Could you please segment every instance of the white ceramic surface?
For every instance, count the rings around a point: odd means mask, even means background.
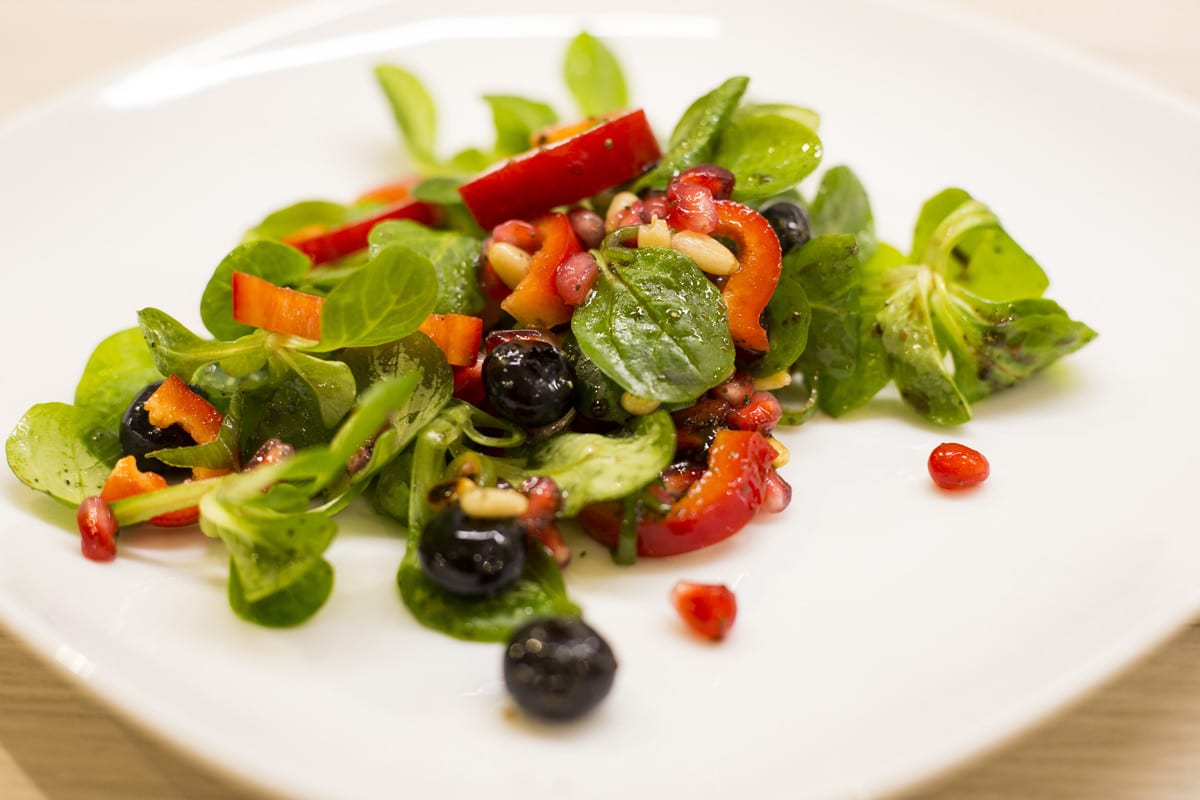
[[[827,165],[850,162],[869,186],[883,238],[904,245],[921,200],[946,185],[960,184],[991,205],[1052,276],[1051,296],[1102,334],[1092,345],[1023,387],[978,405],[975,421],[951,432],[923,424],[886,398],[840,421],[821,419],[788,435],[793,507],[707,552],[622,570],[585,542],[568,576],[573,592],[622,659],[616,691],[583,725],[547,729],[513,717],[499,678],[499,648],[453,641],[416,626],[399,602],[392,579],[404,544],[364,515],[348,514],[330,554],[339,575],[332,602],[306,627],[281,633],[241,624],[224,603],[224,554],[197,534],[131,533],[116,564],[101,567],[80,558],[70,512],[0,476],[0,622],[127,716],[210,765],[265,791],[327,798],[486,791],[488,797],[607,797],[632,787],[669,796],[851,798],[895,792],[996,744],[1091,688],[1155,644],[1200,609],[1200,546],[1189,501],[1197,445],[1192,307],[1200,289],[1189,242],[1198,207],[1200,114],[1162,94],[1067,54],[941,11],[858,0],[728,16],[726,3],[698,2],[682,13],[632,18],[639,3],[607,3],[603,12],[573,17],[467,1],[442,14],[381,2],[319,3],[189,48],[92,87],[0,131],[0,216],[5,222],[0,324],[7,345],[0,419],[8,427],[35,401],[68,400],[89,350],[103,335],[134,323],[133,311],[153,304],[198,327],[197,299],[215,263],[265,211],[307,196],[346,198],[405,170],[391,120],[369,74],[372,63],[391,59],[421,71],[439,98],[445,149],[489,139],[481,91],[527,92],[569,108],[558,74],[564,39],[583,26],[613,42],[651,119],[664,131],[690,99],[734,72],[752,75],[752,97],[809,104],[822,112]],[[679,576],[734,584],[742,613],[731,638],[716,648],[691,639],[672,616],[665,593]],[[929,449],[946,438],[969,442],[990,456],[994,477],[979,491],[951,497],[932,489],[923,467]]]

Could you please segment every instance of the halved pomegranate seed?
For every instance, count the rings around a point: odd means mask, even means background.
[[[713,641],[723,639],[735,622],[737,611],[736,595],[724,584],[708,584],[685,581],[678,581],[671,591],[671,600],[680,616],[695,632]]]

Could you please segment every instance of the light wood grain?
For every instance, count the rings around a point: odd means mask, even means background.
[[[910,800],[1178,800],[1200,798],[1200,631],[1194,626],[1114,683],[1057,720],[964,771],[910,796]],[[0,631],[0,798],[15,800],[162,798],[169,800],[249,799],[248,795],[133,730],[26,653]],[[287,0],[0,0],[0,119],[86,79],[251,17],[297,4]],[[1186,0],[947,0],[946,5],[963,8],[1032,30],[1133,71],[1195,101],[1200,101],[1200,2]]]

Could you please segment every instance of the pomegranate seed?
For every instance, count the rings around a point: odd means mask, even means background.
[[[754,392],[754,381],[752,376],[745,372],[738,372],[722,383],[710,390],[712,395],[723,399],[736,409],[749,404],[751,396]]]
[[[587,250],[599,247],[605,234],[603,217],[594,211],[580,207],[570,209],[568,213],[568,219],[575,234],[582,248]]]
[[[745,405],[731,412],[727,418],[727,423],[733,428],[740,430],[754,430],[765,435],[770,433],[782,418],[782,408],[775,396],[769,392],[763,391],[754,391]]]
[[[669,217],[671,209],[670,203],[665,195],[661,194],[657,194],[646,197],[643,201],[643,215],[646,222],[650,222],[656,217],[665,221]]]
[[[542,237],[537,228],[525,220],[513,219],[499,224],[492,231],[491,239],[495,242],[506,242],[530,253],[536,252],[542,246]]]
[[[565,566],[570,562],[571,552],[562,537],[556,521],[557,515],[561,507],[562,494],[553,479],[545,477],[533,477],[520,486],[520,491],[529,498],[529,503],[525,512],[515,519],[527,534],[537,540],[551,555],[560,566]]]
[[[671,210],[667,220],[676,230],[689,230],[697,233],[710,234],[716,229],[718,222],[717,212],[712,193],[706,187],[697,184],[674,181],[668,186],[667,197]]]
[[[790,503],[792,496],[792,489],[789,483],[779,475],[775,469],[771,468],[766,474],[764,483],[763,498],[760,508],[769,513],[779,513],[786,509]]]
[[[118,530],[118,523],[109,505],[97,495],[85,499],[79,506],[76,517],[77,525],[81,535],[81,550],[83,555],[93,561],[102,562],[113,561],[116,556],[116,538]]]
[[[613,230],[625,227],[640,225],[645,221],[643,216],[644,206],[643,201],[639,200],[631,205],[623,209],[615,216],[615,220],[613,226]]]
[[[723,639],[735,622],[737,611],[736,595],[724,584],[707,584],[684,581],[678,581],[671,591],[672,603],[683,620],[698,634],[714,641]]]
[[[260,466],[278,463],[294,455],[295,451],[293,446],[276,437],[272,437],[263,442],[256,452],[246,463],[242,470],[249,470]]]
[[[574,306],[581,305],[586,300],[598,278],[599,269],[595,259],[589,252],[580,252],[574,254],[556,268],[556,290],[565,303]]]
[[[928,461],[928,471],[934,482],[943,489],[959,489],[971,487],[981,483],[989,477],[990,467],[988,461],[980,452],[959,443],[942,443],[931,452]]]
[[[714,199],[723,200],[730,198],[734,187],[735,177],[733,173],[727,169],[713,164],[702,164],[684,170],[674,179],[679,182],[698,185],[707,188]]]

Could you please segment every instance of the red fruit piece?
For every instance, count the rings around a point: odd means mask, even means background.
[[[934,482],[941,488],[952,490],[966,488],[980,484],[990,476],[990,466],[988,460],[978,451],[958,443],[942,443],[931,452],[928,461],[928,471]]]
[[[683,620],[698,634],[714,641],[723,639],[733,625],[737,614],[736,596],[729,588],[722,584],[706,584],[687,581],[678,581],[671,591],[672,603]]]
[[[671,210],[667,220],[672,228],[706,234],[712,233],[718,227],[718,216],[712,193],[702,185],[675,181],[669,185],[666,197]]]
[[[81,549],[84,556],[93,561],[104,562],[115,560],[116,555],[116,538],[118,526],[115,516],[107,503],[98,496],[91,496],[82,501],[77,511],[77,525],[81,535]]]

